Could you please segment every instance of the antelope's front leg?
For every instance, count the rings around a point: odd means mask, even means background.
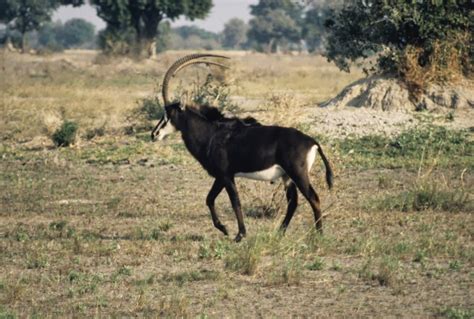
[[[225,226],[221,223],[217,215],[215,208],[215,200],[220,193],[224,187],[223,183],[216,179],[213,184],[206,199],[206,203],[210,210],[211,215],[214,226],[222,232],[223,232],[227,237],[228,233]]]
[[[246,236],[246,230],[243,219],[243,214],[242,214],[240,202],[236,186],[233,178],[225,179],[224,184],[230,200],[237,219],[239,232],[235,238],[235,242],[240,242],[242,238]]]

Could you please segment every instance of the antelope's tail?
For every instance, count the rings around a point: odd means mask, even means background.
[[[324,153],[319,143],[315,142],[318,148],[318,151],[324,163],[326,170],[326,181],[329,188],[330,190],[333,186],[333,173],[330,162],[329,162]]]

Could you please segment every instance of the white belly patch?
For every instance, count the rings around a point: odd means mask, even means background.
[[[281,177],[285,174],[285,171],[278,165],[274,165],[264,170],[252,172],[242,173],[236,173],[235,176],[238,177],[242,177],[250,179],[266,181],[274,181]]]

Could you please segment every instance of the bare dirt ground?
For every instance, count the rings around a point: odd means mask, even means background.
[[[242,98],[236,114],[254,116],[266,124],[273,123],[296,127],[320,139],[336,173],[335,189],[329,193],[323,181],[323,166],[317,162],[310,176],[321,198],[325,216],[323,236],[314,233],[311,210],[300,195],[300,205],[285,237],[276,233],[286,206],[282,185],[238,180],[249,236],[239,245],[221,235],[212,225],[205,199],[212,181],[187,152],[178,134],[161,143],[150,143],[147,130],[124,134],[130,124],[128,117],[140,99],[157,90],[156,80],[180,52],[160,56],[158,61],[105,63],[89,52],[68,52],[48,57],[4,56],[6,62],[1,109],[0,216],[0,316],[27,317],[185,317],[198,318],[243,317],[336,317],[471,318],[474,313],[473,177],[472,136],[472,111],[432,113],[387,112],[359,109],[316,108],[316,104],[330,97],[361,74],[344,75],[318,57],[274,57],[235,53],[234,95]],[[80,140],[70,148],[54,148],[48,134],[48,124],[63,117],[80,122]],[[236,221],[225,193],[217,199],[218,213],[233,235],[236,231]],[[432,135],[419,134],[419,146],[397,136],[410,129],[416,129],[429,128]],[[104,126],[105,134],[88,139],[84,136],[88,130]],[[451,130],[439,136],[432,124],[441,124]]]

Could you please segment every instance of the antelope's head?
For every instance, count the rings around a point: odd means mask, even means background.
[[[178,130],[173,120],[177,114],[183,111],[180,102],[172,103],[170,102],[168,88],[170,79],[175,76],[177,72],[190,65],[195,64],[215,65],[224,68],[229,68],[226,66],[215,61],[206,60],[206,58],[222,58],[229,59],[228,57],[214,54],[192,54],[179,59],[173,63],[167,71],[164,77],[162,87],[162,94],[165,107],[164,108],[164,114],[151,133],[151,139],[153,140],[157,139],[162,140],[168,135]]]

